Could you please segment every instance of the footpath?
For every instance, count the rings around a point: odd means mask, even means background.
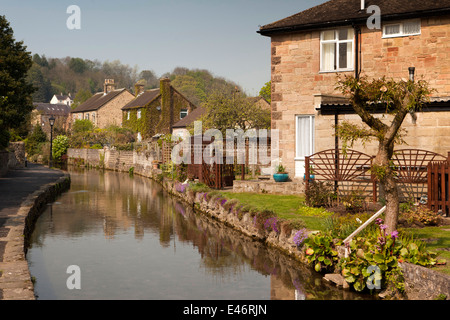
[[[6,175],[0,178],[0,300],[34,300],[35,296],[26,258],[27,240],[31,233],[35,222],[39,215],[44,210],[47,203],[51,202],[62,192],[70,186],[70,176],[62,171],[50,169],[41,165],[29,163],[27,167],[9,171]]]

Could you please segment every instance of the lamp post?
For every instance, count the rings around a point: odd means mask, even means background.
[[[51,128],[50,133],[50,153],[49,164],[49,168],[51,168],[53,164],[52,153],[52,149],[53,131],[53,127],[55,120],[54,116],[52,114],[49,119],[50,127]]]

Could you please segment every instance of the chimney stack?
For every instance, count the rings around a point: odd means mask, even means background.
[[[104,88],[104,94],[105,94],[115,89],[114,79],[105,79]]]

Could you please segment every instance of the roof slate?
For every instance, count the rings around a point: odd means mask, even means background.
[[[65,116],[71,113],[71,107],[65,104],[60,104],[40,103],[33,103],[34,106],[37,111],[45,115],[47,115],[51,114],[56,116],[57,115]]]
[[[127,90],[124,88],[122,89],[113,90],[105,94],[105,93],[101,92],[97,93],[76,108],[76,109],[72,110],[72,113],[84,112],[89,111],[93,111],[97,110],[104,105],[122,93]]]
[[[301,12],[269,24],[262,26],[258,32],[263,35],[267,35],[278,32],[286,32],[304,29],[309,29],[320,28],[335,24],[342,23],[350,24],[353,22],[363,22],[373,14],[365,10],[361,11],[361,3],[357,0],[331,0],[324,3]],[[382,20],[390,20],[403,17],[419,17],[428,14],[450,14],[450,0],[369,0],[365,0],[365,9],[372,5],[377,5],[381,11]]]
[[[145,91],[127,104],[121,109],[123,110],[137,108],[142,107],[146,105],[155,99],[160,95],[160,90],[158,87],[157,89],[153,89],[151,90]]]

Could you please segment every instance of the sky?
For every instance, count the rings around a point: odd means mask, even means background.
[[[270,39],[257,33],[260,26],[279,20],[325,2],[325,0],[148,0],[24,0],[0,0],[0,15],[4,15],[13,29],[16,41],[23,41],[29,51],[51,58],[77,57],[90,60],[109,61],[117,60],[139,70],[153,70],[158,77],[178,67],[209,70],[213,75],[232,81],[241,86],[248,95],[257,95],[266,82],[270,81]],[[72,16],[72,12],[67,13],[67,8],[72,5],[77,5],[80,9],[80,29],[69,29],[66,23]]]

